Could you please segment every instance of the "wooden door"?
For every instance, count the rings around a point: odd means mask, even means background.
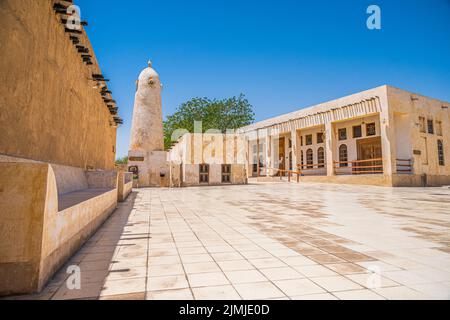
[[[382,158],[381,137],[375,137],[373,138],[361,139],[357,140],[357,152],[358,160],[363,160],[380,159]],[[382,160],[375,160],[373,161],[366,161],[358,163],[353,167],[357,167],[352,171],[359,173],[382,173]],[[359,168],[361,167],[368,167],[366,168]]]

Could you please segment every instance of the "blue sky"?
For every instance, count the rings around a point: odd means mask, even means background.
[[[77,0],[83,19],[89,22],[88,33],[103,72],[111,81],[109,85],[120,109],[120,116],[126,121],[117,131],[117,156],[127,155],[136,79],[142,69],[146,67],[147,60],[151,59],[163,82],[163,114],[171,114],[183,102],[194,97],[224,98],[244,93],[254,108],[257,121],[380,85],[388,84],[450,102],[450,0],[407,0],[372,1],[357,0],[337,1],[254,1],[238,0],[216,1],[148,1]],[[382,30],[369,30],[366,26],[366,8],[373,3],[381,7]]]

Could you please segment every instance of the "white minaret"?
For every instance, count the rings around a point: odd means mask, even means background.
[[[131,133],[128,166],[130,171],[133,171],[138,178],[135,185],[139,187],[160,186],[168,185],[168,165],[166,159],[167,155],[164,149],[161,94],[162,86],[157,72],[153,68],[149,60],[148,67],[141,72],[137,81],[137,89],[135,95]]]
[[[148,68],[144,69],[139,76],[137,83],[137,89],[135,97],[133,114],[130,147],[130,151],[164,151],[162,115],[161,90],[162,86],[158,74],[152,67],[151,61],[148,61]]]

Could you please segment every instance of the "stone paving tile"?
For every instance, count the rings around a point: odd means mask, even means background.
[[[176,289],[172,290],[154,291],[147,292],[146,296],[145,297],[146,300],[193,300],[193,296],[191,290],[189,289]]]
[[[304,256],[295,256],[291,257],[288,257],[280,258],[284,263],[288,265],[293,267],[300,266],[312,265],[316,265],[317,263],[310,259]]]
[[[318,293],[320,294],[315,294],[296,296],[290,297],[292,301],[293,300],[339,300],[335,296],[329,293]]]
[[[247,259],[253,259],[268,258],[272,258],[273,256],[272,254],[267,251],[263,250],[252,250],[250,251],[240,251],[241,254]]]
[[[271,257],[273,258],[250,259],[249,258],[250,263],[259,269],[266,268],[284,267],[287,265],[277,258]]]
[[[168,256],[150,257],[148,260],[148,265],[151,266],[161,265],[176,264],[181,264],[181,260],[180,260],[179,256],[174,255],[172,256]]]
[[[213,253],[211,254],[214,260],[217,261],[224,261],[237,260],[241,260],[244,258],[242,254],[244,253],[239,254],[237,251],[232,251],[234,252],[215,253]]]
[[[334,255],[330,254],[317,254],[319,255],[314,255],[306,256],[310,259],[320,264],[332,264],[343,263],[346,261]]]
[[[194,292],[195,299],[200,300],[241,300],[241,298],[233,286],[229,285],[222,286],[212,286],[206,287],[192,288],[193,294]]]
[[[286,280],[274,281],[274,284],[283,291],[286,295],[291,296],[297,296],[311,294],[325,293],[326,291],[310,280],[306,279],[295,279],[293,280]]]
[[[335,264],[325,264],[324,266],[333,271],[343,275],[354,274],[362,273],[366,273],[367,271],[368,270],[356,264],[350,263],[337,263]]]
[[[225,273],[226,277],[230,280],[232,284],[246,283],[261,282],[267,281],[267,279],[263,274],[256,270],[240,270],[236,271],[225,271]]]
[[[330,277],[318,277],[311,280],[313,281],[320,286],[330,292],[341,291],[361,289],[363,289],[364,288],[354,282],[342,276],[334,276]]]
[[[103,284],[103,288],[99,296],[104,296],[124,294],[128,294],[140,292],[145,292],[145,278],[127,278],[129,279],[108,280]]]
[[[402,285],[406,285],[407,286],[419,284],[424,284],[432,282],[432,281],[426,278],[422,277],[411,271],[403,270],[399,270],[401,271],[388,271],[383,273],[383,276],[388,278]]]
[[[61,286],[57,292],[50,299],[57,300],[67,300],[93,298],[98,298],[103,287],[103,283],[88,283],[82,285],[81,289],[77,290],[69,290],[65,285]]]
[[[116,295],[102,296],[98,299],[103,300],[145,300],[145,292],[137,292],[139,293],[122,294]]]
[[[222,272],[209,272],[211,273],[207,273],[189,274],[188,277],[189,283],[191,287],[203,287],[210,286],[225,285],[230,283]]]
[[[370,268],[374,269],[375,267],[379,272],[392,271],[396,271],[401,270],[401,268],[389,264],[382,261],[366,261],[364,262],[356,262],[356,264],[361,266],[366,269]]]
[[[280,267],[276,268],[271,268],[259,269],[259,271],[265,275],[269,280],[273,281],[278,280],[282,280],[295,279],[304,278],[304,276],[300,273],[290,267]]]
[[[167,276],[176,275],[182,275],[185,273],[182,264],[168,264],[166,265],[159,265],[149,266],[148,269],[147,273],[149,277]]]
[[[399,286],[400,284],[389,279],[378,274],[368,273],[370,274],[356,274],[346,275],[347,278],[360,285],[367,288],[371,289],[384,287],[388,287]]]
[[[214,272],[220,272],[221,270],[216,262],[199,262],[197,263],[189,263],[183,264],[184,269],[187,274],[203,273]]]
[[[296,183],[267,184],[242,186],[171,189],[138,189],[132,194],[54,277],[40,294],[15,297],[10,299],[231,299],[371,299],[382,297],[386,299],[450,299],[450,237],[450,210],[448,204],[450,190],[439,188],[380,188],[376,187]],[[82,289],[70,290],[66,288],[67,267],[71,265],[78,265],[81,269]],[[371,278],[379,274],[379,282]]]
[[[239,284],[233,285],[239,294],[243,299],[250,300],[256,300],[274,298],[280,298],[285,296],[273,283],[269,282],[256,282],[258,283]]]
[[[294,269],[304,276],[309,278],[316,277],[336,276],[338,274],[323,266],[319,265],[307,265],[303,266],[295,266]]]
[[[175,275],[173,276],[150,277],[147,280],[147,286],[146,291],[153,291],[170,290],[175,289],[190,288],[185,275]]]
[[[432,298],[422,293],[412,289],[405,286],[396,286],[398,287],[377,288],[372,291],[387,299],[392,300],[424,300]]]
[[[447,285],[440,283],[428,283],[426,284],[419,284],[411,285],[411,288],[419,292],[420,293],[424,294],[432,299],[446,300],[450,300],[450,287]]]
[[[255,269],[252,264],[246,260],[230,260],[226,261],[217,261],[217,263],[223,271],[231,271],[244,270],[248,270]]]
[[[211,255],[207,254],[193,254],[189,255],[181,255],[181,259],[184,264],[187,263],[206,262],[210,262],[214,261]]]
[[[205,248],[203,247],[181,247],[177,249],[181,255],[199,254],[206,254],[207,252]]]
[[[348,291],[336,292],[333,293],[338,299],[343,300],[386,300],[386,299],[372,291],[365,289],[361,289],[363,290],[352,290]]]

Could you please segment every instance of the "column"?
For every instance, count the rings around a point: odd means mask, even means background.
[[[335,176],[334,162],[336,158],[335,154],[336,150],[336,136],[334,128],[334,126],[331,121],[325,123],[325,153],[327,173],[327,176]]]
[[[395,153],[396,146],[394,124],[394,117],[392,112],[390,112],[386,104],[382,110],[380,114],[380,128],[382,153],[383,163],[383,175],[393,176],[391,175],[396,172],[396,151]]]
[[[266,130],[266,137],[265,135],[266,146],[265,150],[266,154],[266,168],[267,176],[269,176],[273,174],[273,170],[271,169],[273,165],[272,160],[271,153],[272,147],[271,143],[272,143],[270,134],[269,130]]]
[[[298,138],[297,131],[296,129],[292,129],[291,132],[292,150],[292,166],[293,171],[297,171],[298,159]]]

